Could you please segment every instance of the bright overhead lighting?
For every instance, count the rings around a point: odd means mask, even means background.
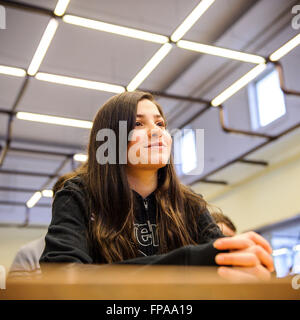
[[[92,122],[90,121],[80,120],[62,117],[52,116],[33,113],[25,112],[17,112],[16,117],[18,118],[16,119],[31,121],[50,124],[54,124],[58,125],[75,127],[82,128],[90,129],[92,126]]]
[[[293,247],[294,252],[295,251],[300,251],[300,244],[296,245]]]
[[[283,255],[288,253],[289,252],[288,248],[281,248],[279,249],[273,250],[273,251],[272,255],[275,256]]]
[[[81,79],[64,76],[57,75],[45,73],[40,73],[40,72],[36,74],[35,78],[39,80],[46,81],[48,82],[61,84],[78,87],[96,90],[117,93],[121,93],[125,91],[125,88],[121,86],[104,83],[95,81]]]
[[[32,197],[28,200],[26,204],[28,208],[31,208],[35,206],[38,201],[39,201],[42,196],[41,192],[37,191],[39,192],[35,192]]]
[[[75,154],[73,157],[74,160],[77,161],[82,162],[86,162],[88,157],[86,156],[88,155],[82,154]]]
[[[183,22],[174,32],[171,36],[171,41],[176,42],[182,38],[186,33],[196,22],[206,11],[214,2],[216,0],[202,0],[194,9]]]
[[[266,69],[266,64],[259,64],[243,76],[220,94],[211,101],[211,105],[216,107],[218,106],[228,99],[238,91],[248,84],[249,83],[254,79],[262,72]]]
[[[9,67],[7,66],[0,65],[0,74],[10,75],[13,76],[21,77],[25,77],[26,73],[26,71],[20,68]]]
[[[65,12],[70,1],[71,0],[59,0],[54,11],[54,14],[58,16],[62,16]]]
[[[181,40],[177,42],[177,46],[181,48],[198,52],[206,54],[213,55],[240,61],[258,64],[263,63],[265,62],[265,58],[255,55],[237,51],[232,50],[213,46],[188,41],[184,40]]]
[[[56,19],[52,18],[49,22],[47,27],[44,33],[37,49],[31,62],[27,72],[29,75],[34,76],[38,70],[43,60],[51,42],[54,36],[58,26],[58,23]]]
[[[42,195],[43,197],[47,197],[52,198],[53,196],[53,191],[51,190],[46,189],[42,191]]]
[[[99,21],[84,18],[70,15],[65,15],[62,20],[67,23],[79,26],[93,29],[129,37],[143,40],[163,44],[169,41],[168,37],[160,35],[135,29],[116,25]]]
[[[281,47],[270,55],[269,59],[272,61],[277,61],[280,59],[296,47],[300,44],[300,33],[286,43]]]
[[[146,64],[139,72],[131,81],[127,87],[128,92],[129,91],[134,91],[149,75],[157,66],[166,56],[170,51],[172,48],[172,44],[168,43],[167,43],[162,46]]]

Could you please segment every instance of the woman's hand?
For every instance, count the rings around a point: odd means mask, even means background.
[[[218,265],[229,265],[235,268],[229,268],[223,267],[219,268],[218,273],[224,277],[232,278],[236,277],[261,279],[266,280],[270,278],[270,272],[274,272],[274,267],[273,260],[271,255],[272,249],[268,241],[258,234],[252,231],[232,237],[220,238],[214,242],[214,247],[219,250],[230,250],[230,252],[217,254],[215,260]]]

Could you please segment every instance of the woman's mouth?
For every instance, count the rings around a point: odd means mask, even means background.
[[[167,146],[163,143],[161,142],[160,142],[157,142],[149,144],[146,148],[163,148]]]

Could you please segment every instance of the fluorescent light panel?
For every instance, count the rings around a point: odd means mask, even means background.
[[[48,189],[46,189],[42,191],[42,195],[43,197],[47,197],[52,198],[53,196],[53,191]]]
[[[288,248],[281,248],[279,249],[273,250],[273,251],[272,255],[275,256],[283,255],[288,253],[289,252]]]
[[[57,20],[53,18],[49,22],[47,27],[44,33],[37,49],[32,60],[28,69],[27,73],[32,76],[35,75],[39,68],[43,60],[51,42],[54,36],[58,26],[58,24]]]
[[[90,129],[92,126],[92,122],[90,121],[80,120],[62,117],[52,116],[40,114],[25,112],[17,112],[16,117],[18,118],[16,119],[31,121],[50,124],[75,127],[82,128]]]
[[[214,2],[216,0],[202,0],[194,9],[183,22],[174,32],[171,36],[171,41],[176,42],[182,38],[186,33],[196,22],[207,10]]]
[[[172,48],[172,44],[168,43],[165,43],[154,55],[139,72],[129,84],[128,83],[127,90],[130,91],[134,91],[150,74],[164,58],[165,58]]]
[[[286,43],[281,47],[271,54],[269,58],[272,61],[277,61],[287,54],[296,47],[300,44],[300,33]]]
[[[87,155],[83,154],[75,154],[73,157],[74,160],[79,162],[83,162],[87,161],[87,157],[88,159]]]
[[[54,11],[54,14],[58,16],[62,16],[65,12],[70,1],[71,0],[59,0],[57,3],[56,7]]]
[[[57,75],[40,72],[36,74],[35,78],[42,81],[45,81],[53,83],[61,84],[78,87],[96,90],[117,93],[121,93],[125,91],[125,88],[121,86],[104,83],[95,81],[81,79],[64,76]]]
[[[211,101],[211,105],[216,107],[220,105],[245,86],[258,76],[259,74],[265,70],[266,66],[266,64],[259,64],[243,76],[220,94]]]
[[[26,202],[27,207],[30,208],[34,207],[38,201],[39,201],[42,196],[42,193],[38,191],[39,192],[35,192],[31,198]]]
[[[84,18],[71,15],[66,15],[62,18],[64,22],[75,25],[105,32],[107,32],[124,36],[138,39],[158,43],[163,44],[168,42],[168,37],[160,35],[135,29],[116,25],[103,22]]]
[[[10,75],[12,76],[21,77],[25,77],[26,75],[26,71],[24,69],[12,67],[1,65],[0,66],[0,74]]]
[[[295,251],[300,251],[300,244],[296,245],[293,247],[294,252]]]
[[[265,58],[255,55],[241,52],[233,50],[207,45],[189,41],[181,40],[177,42],[177,46],[181,48],[206,54],[213,55],[240,61],[258,64],[263,63],[265,62]]]

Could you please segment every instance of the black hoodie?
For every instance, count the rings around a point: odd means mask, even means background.
[[[88,231],[89,219],[93,219],[88,212],[88,196],[82,183],[81,179],[77,177],[67,181],[62,189],[56,193],[53,203],[52,210],[52,219],[45,240],[45,248],[40,259],[40,263],[52,262],[79,263],[102,263],[104,262],[93,256],[89,247],[86,235]],[[154,192],[145,198],[133,190],[135,216],[134,233],[137,239],[139,246],[139,252],[140,256],[136,258],[119,262],[117,264],[145,264],[149,265],[153,264],[168,265],[216,265],[215,260],[216,253],[222,252],[213,247],[214,240],[224,236],[218,227],[213,221],[211,215],[206,211],[200,215],[199,228],[199,234],[191,236],[197,240],[198,245],[192,245],[181,247],[164,254],[158,254],[159,244],[156,229],[156,202]]]

